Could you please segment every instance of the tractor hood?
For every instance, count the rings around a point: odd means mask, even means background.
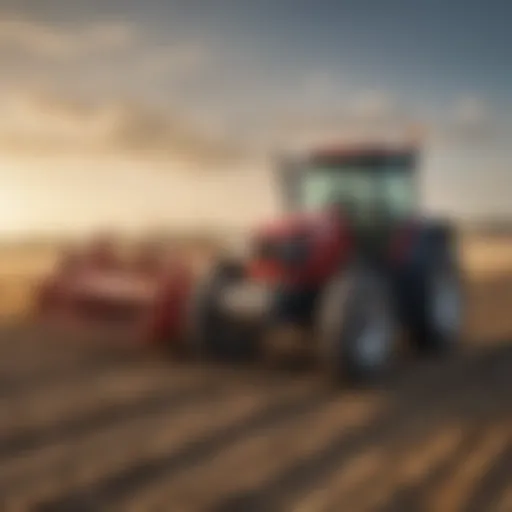
[[[287,214],[279,218],[268,221],[263,223],[258,226],[255,232],[256,239],[284,239],[313,234],[331,226],[334,219],[333,214],[329,209],[325,211],[312,213],[299,213]]]
[[[285,215],[273,221],[261,224],[254,234],[252,242],[250,273],[254,278],[275,282],[287,282],[291,284],[317,283],[323,280],[326,274],[332,271],[333,266],[338,264],[340,258],[347,250],[349,242],[342,217],[328,209],[320,212],[291,214]]]

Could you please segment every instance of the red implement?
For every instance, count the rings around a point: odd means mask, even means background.
[[[144,345],[167,345],[179,351],[183,348],[187,300],[193,281],[192,271],[177,254],[171,255],[156,248],[141,247],[135,260],[127,263],[116,257],[110,246],[108,252],[103,245],[100,251],[86,251],[81,254],[65,254],[57,268],[41,282],[36,294],[36,313],[38,317],[61,326],[72,324],[74,328],[92,328],[122,335],[126,342]]]

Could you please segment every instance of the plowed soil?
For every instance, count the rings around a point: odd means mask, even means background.
[[[315,368],[299,371],[265,370],[261,367],[225,367],[173,361],[149,355],[89,344],[78,339],[49,337],[31,325],[5,325],[0,333],[0,510],[7,511],[239,511],[356,512],[361,511],[512,512],[512,277],[498,276],[472,283],[469,293],[469,315],[466,340],[461,353],[444,360],[421,360],[410,355],[402,357],[390,377],[371,389],[334,389]]]

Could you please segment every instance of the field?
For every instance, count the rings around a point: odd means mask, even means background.
[[[463,254],[469,277],[466,345],[462,354],[446,361],[406,359],[399,361],[395,372],[376,389],[332,390],[317,372],[264,371],[261,367],[231,368],[172,362],[153,356],[122,352],[103,346],[81,344],[79,339],[57,339],[38,331],[24,319],[34,277],[50,265],[54,254],[49,248],[37,252],[5,249],[0,258],[1,291],[0,307],[6,319],[0,335],[0,511],[215,511],[219,512],[272,511],[323,512],[358,511],[512,512],[512,240],[502,239],[485,240],[475,236],[464,241]]]

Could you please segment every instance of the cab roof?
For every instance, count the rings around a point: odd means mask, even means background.
[[[342,145],[326,146],[313,149],[307,156],[307,160],[319,165],[338,165],[343,164],[376,165],[384,163],[399,164],[411,167],[414,166],[419,152],[417,147],[408,145],[399,147],[386,145],[374,145],[363,144],[359,145]]]
[[[364,158],[368,157],[389,158],[393,158],[414,157],[418,152],[418,148],[412,145],[402,146],[381,145],[373,144],[372,145],[366,144],[348,145],[345,144],[341,145],[335,145],[323,146],[315,148],[310,152],[310,157],[314,159],[317,158]]]

